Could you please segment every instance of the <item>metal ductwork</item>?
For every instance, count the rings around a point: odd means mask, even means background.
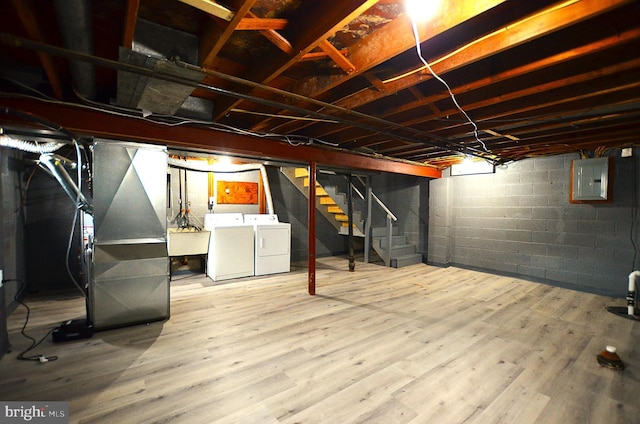
[[[72,167],[78,166],[76,163],[56,154],[47,153],[40,155],[39,164],[51,173],[56,179],[70,198],[76,203],[76,207],[90,214],[93,214],[93,205],[89,203],[76,184],[66,171],[64,167],[65,164]]]
[[[55,0],[55,7],[56,15],[65,48],[81,53],[93,55],[93,37],[91,13],[91,0]],[[78,94],[87,98],[92,99],[96,98],[96,89],[95,68],[93,64],[86,62],[74,61],[70,61],[70,69],[73,85]]]
[[[205,74],[183,64],[198,65],[199,39],[194,35],[156,24],[142,19],[138,19],[134,36],[132,50],[120,48],[118,61],[186,79],[198,83],[203,80]],[[166,115],[174,115],[197,119],[212,120],[213,106],[211,101],[191,96],[195,85],[186,85],[148,77],[118,70],[117,104],[123,107],[139,109],[145,112]]]

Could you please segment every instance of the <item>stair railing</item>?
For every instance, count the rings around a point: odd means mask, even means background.
[[[365,235],[364,258],[365,263],[369,263],[369,254],[371,243],[371,227],[372,201],[375,201],[377,205],[386,215],[386,242],[387,248],[383,259],[385,266],[390,267],[391,265],[391,258],[393,226],[393,222],[397,222],[397,217],[393,213],[378,197],[372,190],[369,177],[367,177],[365,183],[359,175],[357,178],[366,188],[367,216],[365,223]],[[361,199],[365,200],[365,198],[355,185],[351,184],[352,188],[358,195]]]

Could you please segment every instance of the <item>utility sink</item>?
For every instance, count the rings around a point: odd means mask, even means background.
[[[199,231],[193,228],[168,228],[168,250],[169,256],[179,256],[200,255],[204,255],[208,254],[210,235],[210,231],[201,230]]]

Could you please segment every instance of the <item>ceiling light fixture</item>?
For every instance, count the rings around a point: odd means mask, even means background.
[[[234,16],[234,12],[219,4],[213,1],[209,0],[178,0],[203,11],[214,16],[218,17],[227,21],[231,21]]]
[[[465,117],[473,127],[473,134],[475,139],[482,147],[485,152],[490,153],[486,145],[483,140],[481,140],[478,134],[478,127],[475,122],[459,104],[449,84],[436,73],[435,72],[426,60],[422,54],[420,38],[415,15],[409,15],[416,44],[416,51],[419,58],[431,75],[445,86],[449,94],[451,99],[457,108]],[[434,11],[437,10],[437,5],[440,0],[426,1],[421,2],[418,0],[405,0],[407,7],[411,8],[413,7],[412,2],[416,4],[427,3],[431,4]]]
[[[427,20],[433,16],[437,10],[440,4],[440,0],[405,0],[405,9],[407,13],[411,18],[413,20],[417,22],[423,22]]]
[[[457,163],[453,163],[450,168],[450,175],[453,176],[473,175],[480,174],[488,174],[495,173],[495,168],[494,164],[490,162],[483,159],[475,160],[470,157],[465,155],[464,159]]]

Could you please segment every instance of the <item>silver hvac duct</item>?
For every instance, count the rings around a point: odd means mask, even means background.
[[[77,166],[75,163],[61,156],[55,154],[47,153],[40,155],[39,161],[40,165],[45,167],[56,179],[70,198],[76,203],[77,201],[76,207],[90,214],[93,214],[93,205],[89,203],[76,184],[66,171],[63,164]]]
[[[91,0],[55,0],[55,12],[65,48],[81,53],[93,55],[93,35],[91,17]],[[74,61],[70,61],[70,68],[73,86],[81,96],[91,99],[96,99],[96,90],[95,69],[94,65],[88,62]]]

